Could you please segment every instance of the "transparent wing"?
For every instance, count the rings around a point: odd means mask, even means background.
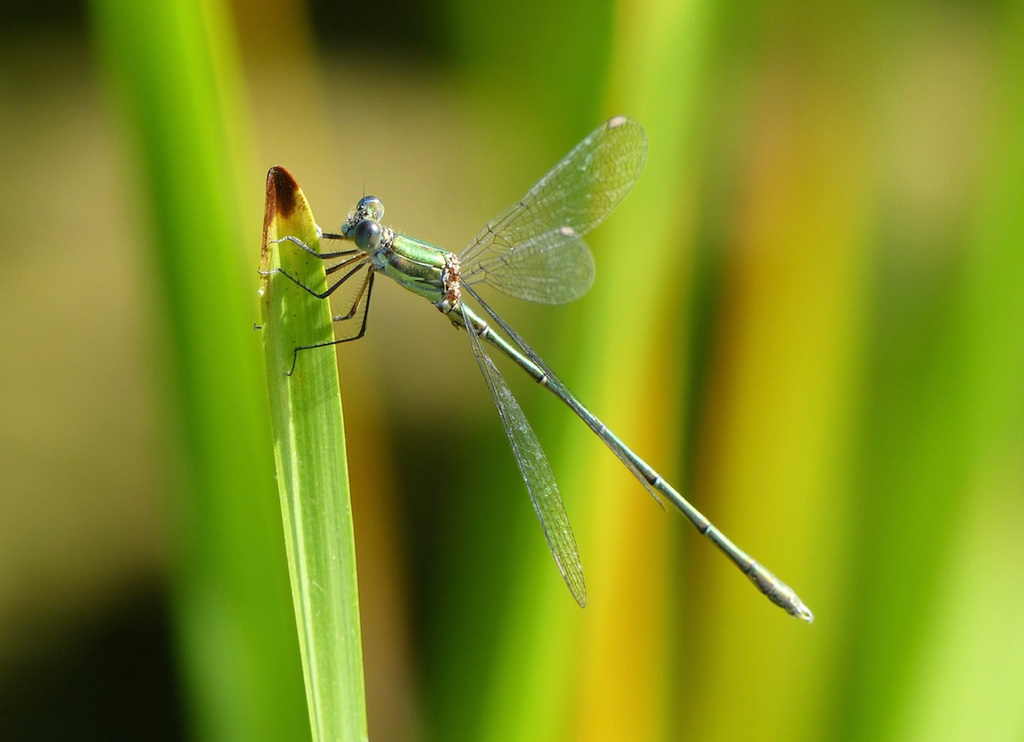
[[[586,606],[587,596],[583,574],[574,535],[551,469],[537,437],[500,373],[482,346],[482,342],[474,330],[472,321],[466,319],[466,326],[474,354],[491,394],[554,559],[572,595],[581,607]]]
[[[664,504],[649,480],[640,470],[631,458],[626,447],[613,436],[609,436],[607,428],[591,413],[585,407],[520,335],[507,323],[469,286],[464,286],[465,290],[480,306],[511,343],[549,378],[545,386],[570,407],[640,482],[663,509]]]
[[[583,240],[574,234],[570,236],[565,233],[566,228],[560,228],[539,235],[502,252],[495,250],[486,252],[485,259],[476,263],[469,272],[462,271],[463,284],[485,284],[513,297],[541,303],[556,304],[573,301],[587,292],[594,281],[594,262],[591,252]]]
[[[593,274],[592,258],[582,238],[602,221],[621,201],[638,179],[646,157],[647,142],[645,133],[639,124],[625,117],[617,117],[608,121],[585,138],[517,202],[488,223],[461,254],[463,280],[469,283],[484,283],[512,296],[551,303],[575,299],[589,288]],[[560,280],[543,272],[558,269],[567,270],[561,281],[565,287],[556,290],[542,285]]]

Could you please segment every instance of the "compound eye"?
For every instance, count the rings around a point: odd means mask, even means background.
[[[378,222],[383,218],[384,212],[384,206],[381,200],[374,196],[365,196],[357,203],[356,212],[360,217],[373,220]]]
[[[355,225],[353,238],[356,245],[361,251],[368,252],[374,250],[380,245],[381,239],[381,226],[376,222],[369,219],[363,219]]]

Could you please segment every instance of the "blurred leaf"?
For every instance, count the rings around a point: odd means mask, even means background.
[[[215,1],[175,0],[143,4],[132,0],[94,0],[95,33],[130,136],[139,153],[142,184],[151,203],[154,292],[172,357],[169,411],[182,442],[180,470],[172,488],[175,620],[196,738],[214,740],[297,740],[309,735],[272,469],[269,424],[256,335],[251,328],[257,314],[254,231],[246,227],[237,172],[246,137],[240,127],[240,86],[233,74],[237,62],[221,4]]]
[[[444,739],[556,739],[568,721],[577,647],[574,637],[582,616],[555,569],[501,429],[488,414],[489,441],[473,440],[472,453],[480,481],[469,481],[471,504],[466,506],[457,548],[466,550],[468,579],[448,583],[436,619],[440,638],[427,668],[428,711],[437,734]],[[473,93],[473,118],[478,121],[486,175],[474,189],[480,203],[496,203],[495,210],[511,203],[599,122],[614,25],[614,2],[598,2],[585,7],[537,2],[504,5],[459,1],[450,6],[461,76]],[[545,434],[545,421],[569,419],[573,434],[586,438],[587,428],[551,398],[531,388],[519,398],[552,462],[557,478],[566,472],[555,463],[559,437]],[[545,331],[552,337],[572,319],[572,311],[545,307]],[[562,489],[571,521],[580,523],[579,494]],[[577,353],[571,345],[549,354],[541,343],[538,348],[552,364]],[[465,704],[466,688],[473,687],[481,694],[480,704]],[[521,372],[512,368],[507,375],[514,390]],[[495,213],[479,213],[481,225]],[[482,381],[476,392],[486,397]]]

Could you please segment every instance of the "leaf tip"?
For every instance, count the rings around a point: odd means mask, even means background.
[[[268,172],[266,185],[265,217],[263,226],[262,259],[265,271],[267,263],[270,235],[276,237],[279,230],[277,225],[290,219],[303,199],[302,192],[294,178],[284,167],[274,166]]]
[[[289,218],[294,211],[298,201],[299,187],[292,175],[284,168],[276,165],[269,170],[267,178],[267,194],[268,216],[273,208],[275,217],[285,219]]]

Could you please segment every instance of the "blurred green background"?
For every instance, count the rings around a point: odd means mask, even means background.
[[[1024,198],[1024,2],[539,2],[171,2],[7,3],[0,35],[0,214],[5,244],[0,322],[0,737],[7,739],[301,739],[307,734],[254,323],[265,172],[279,163],[296,176],[323,228],[335,228],[364,192],[383,198],[391,226],[456,251],[606,116],[634,116],[651,137],[646,174],[621,209],[592,236],[598,283],[585,299],[562,309],[493,302],[599,416],[743,547],[795,588],[817,615],[808,627],[771,606],[675,512],[663,512],[577,419],[503,364],[551,459],[578,537],[591,603],[579,611],[556,573],[466,341],[421,300],[380,283],[364,340],[339,349],[355,515],[370,738],[375,739],[673,740],[678,739],[1021,740],[1024,732]]]

